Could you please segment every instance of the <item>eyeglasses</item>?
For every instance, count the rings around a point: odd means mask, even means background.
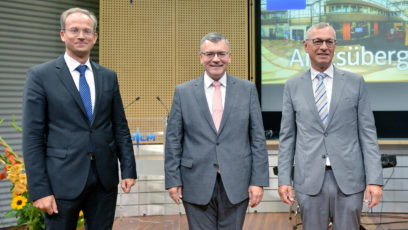
[[[81,30],[82,31],[82,33],[86,36],[90,36],[94,34],[94,31],[90,29],[86,29],[80,30],[81,29],[75,28],[71,28],[69,29],[64,29],[64,31],[67,31],[71,34],[76,36],[80,34]]]
[[[322,39],[317,38],[315,39],[305,39],[308,40],[306,41],[311,40],[313,45],[317,47],[318,47],[322,46],[325,41],[327,47],[330,48],[334,47],[337,43],[337,41],[333,39],[322,40]]]
[[[202,54],[206,57],[210,59],[214,58],[215,56],[216,54],[217,56],[217,57],[222,59],[223,58],[228,57],[226,56],[230,53],[225,51],[224,51],[222,52],[201,52],[201,54]]]

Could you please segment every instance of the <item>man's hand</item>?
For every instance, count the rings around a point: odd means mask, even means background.
[[[290,205],[293,204],[294,201],[292,191],[292,186],[288,185],[281,185],[280,187],[279,185],[278,192],[280,197],[283,202]]]
[[[44,197],[34,201],[33,204],[34,207],[43,211],[49,214],[50,215],[59,213],[58,212],[57,205],[55,199],[53,195],[49,195],[49,196]]]
[[[368,203],[368,208],[370,209],[377,205],[380,201],[382,194],[382,187],[378,185],[367,185],[365,194],[365,198],[364,202]],[[371,203],[370,200],[370,196],[371,198]]]
[[[263,187],[259,186],[249,186],[248,190],[250,203],[250,207],[253,208],[257,206],[261,201],[263,196]]]
[[[182,187],[180,186],[175,186],[177,187],[173,187],[168,189],[169,195],[174,202],[179,205],[180,204],[180,200],[182,197]]]
[[[121,187],[123,191],[123,192],[128,193],[131,191],[131,187],[135,185],[135,179],[131,178],[126,178],[122,180]]]

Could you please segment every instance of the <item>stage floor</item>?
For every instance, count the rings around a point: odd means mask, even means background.
[[[153,216],[124,218],[121,220],[119,219],[115,219],[114,230],[188,230],[187,220],[185,215],[176,216]],[[243,230],[264,230],[268,229],[281,230],[285,230],[294,229],[295,221],[293,217],[290,221],[288,213],[251,213],[246,215],[246,217]],[[361,220],[363,227],[368,230],[408,230],[408,214],[384,213],[380,215],[379,213],[363,213]],[[299,224],[296,229],[301,230],[300,217],[298,217],[298,222]]]

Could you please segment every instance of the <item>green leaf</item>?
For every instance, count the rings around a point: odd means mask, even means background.
[[[5,213],[5,217],[8,218],[17,217],[17,213],[16,210],[10,210]]]
[[[15,121],[15,117],[13,113],[12,117],[12,121],[11,124],[18,132],[22,133],[22,128],[17,125]]]

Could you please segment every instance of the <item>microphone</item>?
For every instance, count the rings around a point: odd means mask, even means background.
[[[167,115],[167,119],[169,116],[169,111],[167,107],[162,101],[158,95],[156,98],[160,103],[166,111]]]
[[[124,107],[125,110],[131,105],[135,102],[139,100],[140,98],[141,97],[136,97],[134,100]]]

